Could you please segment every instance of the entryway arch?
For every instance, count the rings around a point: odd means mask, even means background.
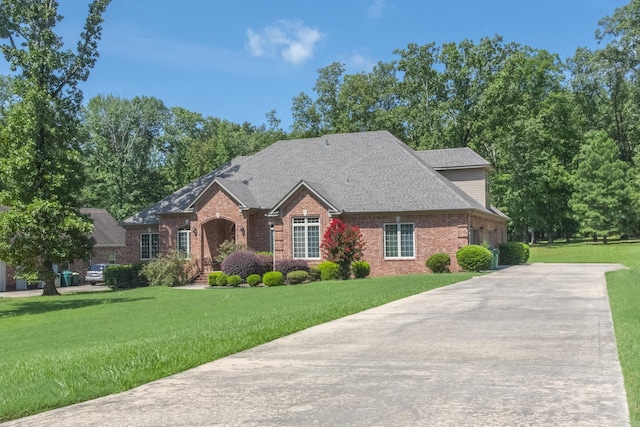
[[[218,254],[218,247],[225,241],[237,241],[236,222],[223,218],[215,218],[202,224],[201,228],[202,234],[202,252],[203,266],[206,268],[210,263],[210,270],[218,270],[221,266],[214,261]]]

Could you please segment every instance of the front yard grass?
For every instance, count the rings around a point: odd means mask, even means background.
[[[558,262],[619,263],[624,265],[630,269],[606,273],[607,285],[619,357],[623,373],[630,415],[631,425],[640,425],[640,243],[636,242],[620,241],[616,242],[593,244],[589,243],[542,245],[532,247],[530,262]]]
[[[166,288],[144,288],[125,291],[71,295],[56,297],[7,298],[0,300],[0,421],[5,421],[133,388],[137,386],[255,346],[300,330],[405,297],[470,278],[473,274],[445,274],[386,277],[347,281],[319,282],[288,287],[237,289],[185,290]]]

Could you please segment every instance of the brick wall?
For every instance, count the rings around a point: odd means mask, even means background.
[[[193,258],[198,259],[208,258],[213,259],[217,256],[217,248],[224,240],[233,239],[237,242],[247,244],[247,239],[249,228],[245,212],[241,212],[238,205],[218,184],[213,184],[201,197],[195,207],[196,214],[192,215],[191,226],[197,232],[192,234],[191,247]]]
[[[328,210],[320,199],[304,187],[302,187],[289,198],[281,207],[281,218],[275,224],[275,230],[276,260],[291,258],[293,257],[293,218],[298,217],[319,217],[320,221],[320,241],[324,232],[332,220],[328,214]],[[309,260],[309,265],[314,265],[320,262]]]
[[[160,253],[167,253],[168,251],[177,249],[177,237],[179,229],[186,226],[190,226],[190,222],[191,214],[172,214],[160,216],[159,228],[159,235]]]
[[[127,226],[125,229],[125,240],[126,248],[123,252],[121,257],[119,263],[124,264],[130,264],[140,262],[140,234],[145,233],[159,233],[159,225],[154,225]]]
[[[343,215],[341,219],[352,225],[358,225],[361,229],[366,246],[363,258],[370,263],[372,276],[430,273],[425,265],[426,259],[436,253],[448,253],[452,259],[450,271],[461,271],[454,256],[458,250],[469,243],[469,222],[478,229],[491,230],[490,239],[497,245],[506,239],[506,225],[502,222],[488,217],[469,215],[465,213],[419,214],[399,214],[353,215]],[[281,217],[268,219],[274,224],[276,260],[293,257],[292,224],[294,217],[320,217],[320,238],[331,221],[327,208],[321,200],[305,188],[300,188],[289,200],[284,203],[281,209]],[[386,259],[384,255],[384,223],[414,223],[414,232],[415,256],[411,259]],[[310,265],[316,265],[322,260],[308,260]],[[268,232],[264,235],[268,240]],[[263,228],[268,231],[268,226]]]
[[[455,254],[458,249],[467,244],[468,235],[467,214],[404,214],[400,213],[389,215],[345,216],[343,220],[352,225],[358,225],[361,229],[366,246],[363,258],[370,263],[372,276],[396,275],[424,273],[430,273],[425,265],[426,259],[434,253],[447,253],[452,257],[451,271],[460,271],[455,258]],[[384,255],[384,224],[391,223],[414,223],[414,235],[415,257],[411,259],[386,259]]]
[[[327,208],[321,200],[306,188],[302,187],[281,206],[280,217],[265,217],[266,211],[240,211],[237,203],[217,185],[213,185],[200,199],[193,214],[163,215],[159,226],[126,227],[127,248],[122,258],[128,262],[139,261],[139,234],[148,232],[148,228],[160,233],[161,252],[177,245],[177,229],[185,225],[185,219],[191,223],[191,252],[194,259],[215,258],[218,245],[224,240],[232,238],[247,245],[254,250],[269,250],[270,224],[274,226],[275,260],[293,257],[292,225],[294,217],[318,217],[320,221],[320,239],[331,221]],[[371,264],[371,276],[412,274],[429,272],[425,265],[426,259],[435,253],[448,253],[451,257],[451,272],[460,270],[455,258],[457,250],[468,244],[470,231],[495,246],[506,241],[506,223],[488,216],[460,213],[427,213],[404,213],[361,215],[342,215],[344,222],[360,226],[366,246],[363,258]],[[410,259],[385,259],[384,254],[384,223],[414,223],[415,256]],[[316,265],[322,260],[308,260],[310,265]]]
[[[270,251],[270,224],[275,223],[274,219],[265,216],[268,211],[264,210],[258,210],[247,213],[247,243],[250,248],[257,251]]]
[[[470,219],[470,231],[472,236],[471,243],[477,244],[481,244],[484,242],[488,243],[491,247],[497,247],[502,243],[507,242],[507,234],[506,225],[504,222],[483,216],[477,215],[473,215]]]

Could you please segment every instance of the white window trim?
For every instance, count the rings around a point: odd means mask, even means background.
[[[159,254],[159,248],[160,244],[159,239],[159,233],[155,232],[156,233],[152,232],[151,233],[147,232],[148,233],[141,233],[140,236],[139,240],[140,244],[140,259],[143,260],[147,260],[154,259],[153,252],[153,240],[152,236],[157,234],[158,238],[158,251],[157,251]],[[149,253],[150,257],[148,258],[144,258],[143,255],[143,250],[142,246],[143,242],[143,236],[146,236],[144,235],[149,236]]]
[[[178,227],[176,238],[177,236],[176,247],[180,253],[184,253],[184,258],[190,258],[191,254],[191,230],[189,226],[184,226],[179,228]],[[186,239],[187,247],[186,251],[181,251],[180,246],[180,235],[186,235]]]
[[[291,239],[292,247],[291,245],[292,255],[292,259],[300,259],[321,260],[321,253],[320,248],[322,237],[320,234],[321,226],[321,221],[319,216],[305,216],[303,217],[293,217],[291,221],[292,226],[291,231]],[[309,257],[308,230],[310,226],[318,227],[318,257]],[[295,256],[295,233],[294,231],[296,227],[304,228],[304,257]],[[295,219],[303,219],[305,223],[295,223]],[[310,219],[317,220],[317,222],[309,223]]]
[[[415,236],[416,230],[415,223],[410,223],[385,223],[383,226],[383,255],[384,259],[395,260],[416,260],[416,240]],[[412,247],[413,255],[411,256],[401,256],[401,225],[412,225],[412,241],[413,249]],[[386,228],[391,225],[396,226],[396,233],[398,252],[398,256],[387,256],[386,249],[387,237]]]

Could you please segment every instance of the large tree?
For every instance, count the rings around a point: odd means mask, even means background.
[[[166,189],[160,171],[168,151],[164,151],[162,136],[169,117],[169,111],[159,99],[152,97],[135,97],[131,99],[124,99],[112,95],[92,97],[84,111],[85,120],[84,129],[88,140],[82,145],[85,156],[85,165],[89,179],[84,191],[84,198],[87,205],[107,209],[117,220],[122,220],[139,210],[163,197],[175,189]]]
[[[0,38],[5,40],[2,51],[12,71],[16,73],[13,89],[19,100],[8,109],[5,124],[0,133],[0,147],[6,154],[0,167],[0,179],[5,187],[0,194],[0,203],[9,206],[10,210],[0,213],[0,259],[36,273],[45,282],[44,295],[58,294],[54,282],[53,264],[87,257],[92,247],[90,219],[80,214],[78,196],[84,180],[80,160],[78,137],[78,113],[83,99],[78,83],[86,80],[98,57],[97,43],[101,36],[103,16],[110,0],[92,0],[86,22],[75,51],[65,49],[62,39],[55,31],[55,26],[63,17],[57,13],[58,3],[53,0],[3,0],[0,4]]]
[[[578,165],[574,177],[574,192],[569,203],[580,226],[580,231],[585,235],[602,236],[606,244],[606,238],[612,234],[623,233],[628,229],[631,210],[631,195],[627,181],[628,177],[626,163],[620,159],[620,153],[618,147],[613,139],[609,137],[605,131],[591,131],[586,136],[586,142],[581,148],[577,160]]]

